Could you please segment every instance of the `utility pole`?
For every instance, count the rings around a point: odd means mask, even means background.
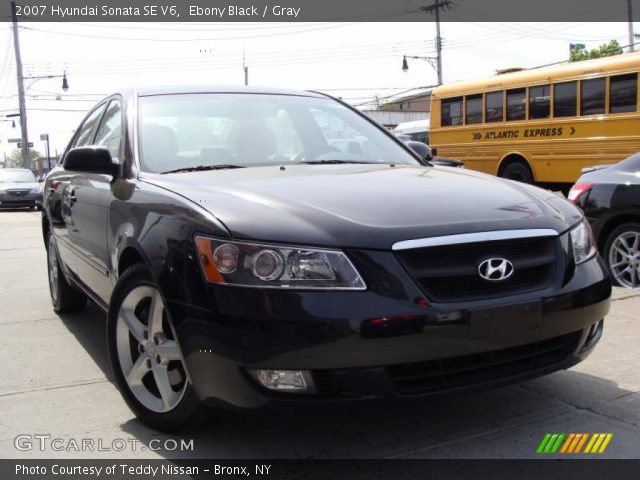
[[[23,162],[23,166],[28,169],[30,167],[29,148],[27,128],[27,121],[25,95],[23,81],[22,66],[19,42],[19,30],[16,12],[16,3],[12,0],[11,4],[13,31],[14,47],[16,63],[18,90],[20,116],[21,132],[21,142]]]
[[[249,81],[249,67],[246,65],[245,60],[245,52],[243,48],[243,61],[244,81],[244,85],[247,86]]]
[[[436,37],[435,41],[436,47],[436,68],[438,80],[438,85],[441,85],[443,81],[442,58],[442,39],[440,33],[440,11],[446,8],[449,10],[453,7],[453,2],[450,0],[434,0],[434,4],[428,6],[420,7],[420,10],[425,12],[434,14],[436,26]]]
[[[632,5],[632,0],[627,0],[628,25],[628,35],[629,39],[630,51],[635,51],[634,40],[633,24]]]
[[[440,22],[440,14],[439,16],[440,8],[439,1],[435,0],[435,10],[436,32],[436,51],[437,71],[438,85],[442,85],[442,56],[441,47]]]

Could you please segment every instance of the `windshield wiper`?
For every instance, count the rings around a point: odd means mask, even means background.
[[[202,165],[190,167],[186,167],[160,172],[162,174],[178,173],[187,172],[201,171],[214,170],[228,169],[241,168],[246,168],[242,165],[224,164],[219,164],[217,165]]]
[[[315,160],[311,161],[301,161],[295,163],[302,164],[314,165],[323,164],[378,164],[379,162],[358,161],[344,160]]]

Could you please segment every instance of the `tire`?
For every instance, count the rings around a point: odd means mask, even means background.
[[[157,285],[144,265],[134,265],[126,270],[117,283],[111,298],[108,315],[107,338],[109,358],[117,385],[129,407],[144,424],[164,432],[177,432],[190,426],[205,410],[189,382],[181,353],[175,339],[169,315]]]
[[[612,282],[615,285],[627,288],[633,288],[640,287],[640,223],[636,222],[629,222],[618,226],[609,234],[605,242],[602,255],[611,274]]]
[[[61,269],[53,234],[49,231],[47,246],[47,258],[48,274],[50,295],[54,311],[58,313],[74,313],[82,311],[86,305],[87,299],[86,295],[77,288],[68,283]]]
[[[524,183],[533,184],[533,175],[529,167],[523,162],[520,161],[511,163],[505,167],[501,174],[501,177],[517,181]]]

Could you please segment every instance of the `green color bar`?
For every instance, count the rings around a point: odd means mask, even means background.
[[[555,443],[550,452],[551,453],[556,453],[561,444],[562,440],[565,438],[565,434],[564,433],[560,433]]]
[[[558,435],[557,433],[554,433],[549,440],[546,446],[545,445],[544,453],[551,453],[551,448],[552,448],[554,444],[556,439],[557,439]]]
[[[543,453],[545,446],[551,436],[550,432],[549,434],[548,432],[544,437],[537,449],[537,453]]]

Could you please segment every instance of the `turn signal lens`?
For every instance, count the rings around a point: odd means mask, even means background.
[[[209,282],[216,283],[224,283],[224,279],[217,268],[212,249],[212,243],[205,238],[199,237],[196,240],[197,247],[201,265],[202,265],[205,276]]]

